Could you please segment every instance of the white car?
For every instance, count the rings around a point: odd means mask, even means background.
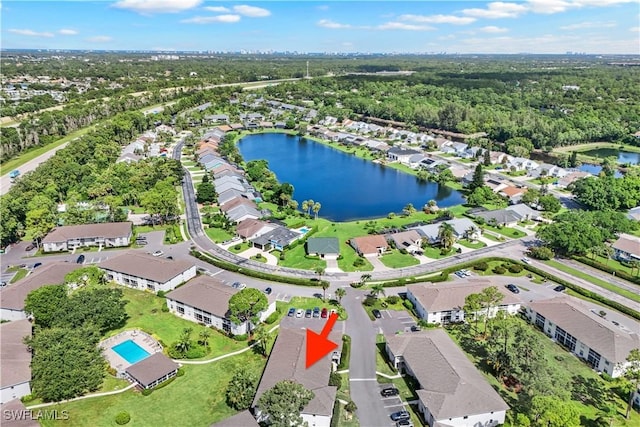
[[[529,264],[530,263],[530,259],[525,257],[524,257],[520,259],[522,260],[521,261],[525,263],[525,264]]]
[[[235,282],[232,284],[232,288],[241,290],[246,288],[247,286],[246,284],[239,282]]]
[[[304,310],[302,309],[298,309],[296,313],[296,318],[302,318],[304,315]]]
[[[157,250],[159,251],[155,251],[152,255],[156,257],[162,256],[164,253],[163,251]]]

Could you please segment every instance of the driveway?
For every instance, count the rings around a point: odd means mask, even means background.
[[[412,316],[405,310],[398,311],[392,310],[381,310],[381,318],[376,320],[374,323],[382,330],[385,335],[393,335],[399,332],[410,332],[412,326],[416,325],[416,323]]]
[[[374,269],[374,271],[386,271],[391,270],[391,269],[383,264],[378,256],[367,256],[366,259],[373,265]]]
[[[342,272],[344,271],[339,268],[337,259],[329,258],[325,258],[326,263],[326,267],[325,272],[331,273],[332,272]]]
[[[252,247],[238,254],[240,256],[244,258],[249,259],[254,256],[258,254],[266,258],[266,264],[271,265],[277,265],[278,261],[276,257],[270,253],[264,252],[258,248]]]

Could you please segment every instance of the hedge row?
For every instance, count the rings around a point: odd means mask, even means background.
[[[343,343],[342,348],[340,362],[338,366],[338,370],[343,370],[349,366],[350,353],[351,339],[349,335],[343,335],[342,339]]]
[[[640,276],[634,276],[626,272],[607,265],[595,260],[586,257],[580,256],[574,256],[573,259],[587,265],[616,276],[620,278],[631,282],[640,285]]]
[[[640,321],[640,313],[617,302],[608,299],[598,294],[583,288],[565,280],[557,277],[533,266],[529,265],[525,265],[525,269],[547,279],[560,284],[570,289],[579,294],[625,314],[630,316]]]
[[[321,287],[323,281],[320,281],[314,278],[310,279],[297,278],[277,275],[273,274],[256,271],[240,267],[234,264],[204,253],[196,250],[191,250],[190,254],[199,259],[227,271],[238,272],[247,276],[265,280],[291,284],[305,286]]]

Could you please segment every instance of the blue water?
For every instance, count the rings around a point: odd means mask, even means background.
[[[279,181],[291,183],[294,187],[293,198],[301,204],[303,200],[311,199],[322,204],[318,216],[334,221],[344,221],[385,217],[391,212],[398,213],[410,202],[418,210],[431,199],[436,200],[441,208],[464,203],[464,198],[460,192],[433,182],[418,181],[416,177],[354,156],[310,140],[284,134],[271,133],[246,136],[239,143],[239,150],[245,161],[264,159],[268,161],[270,169],[276,174]]]
[[[302,227],[304,228],[300,228],[299,231],[304,234],[306,234],[310,229],[306,227]]]
[[[132,365],[148,357],[150,354],[132,340],[127,340],[113,347],[111,349]]]
[[[590,164],[584,163],[586,164],[581,164],[578,168],[578,170],[590,173],[596,176],[600,175],[599,174],[602,170],[602,166],[598,165]],[[623,176],[623,174],[618,170],[616,170],[615,174],[614,172],[614,177],[619,178]]]
[[[640,153],[636,152],[631,152],[617,149],[613,148],[599,148],[595,149],[586,151],[579,153],[587,155],[600,158],[613,157],[617,158],[618,163],[623,164],[627,164],[636,165],[640,164]]]

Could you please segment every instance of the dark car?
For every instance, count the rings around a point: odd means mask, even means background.
[[[507,286],[506,284],[506,288],[512,292],[516,294],[518,294],[520,291],[518,287],[516,285],[512,284],[508,284]]]
[[[413,427],[413,425],[411,421],[409,420],[401,420],[396,423],[396,427]]]
[[[305,317],[307,318],[311,318],[312,316],[312,310],[310,309],[306,309],[305,313]]]
[[[381,390],[381,392],[380,392],[383,397],[387,397],[396,396],[399,394],[399,390],[397,388],[393,387],[389,387]]]
[[[79,255],[76,261],[77,264],[83,264],[85,260],[85,255],[81,254],[82,255]]]
[[[315,307],[313,310],[313,317],[316,318],[320,317],[320,309],[319,307]]]
[[[42,265],[42,263],[40,262],[38,262],[34,264],[32,268],[34,269]]]
[[[288,311],[288,312],[287,316],[290,317],[294,317],[295,315],[296,309],[294,308],[290,308]]]
[[[422,330],[421,326],[417,325],[412,325],[411,327],[411,331],[416,332],[418,332]]]
[[[266,295],[270,295],[272,293],[272,289],[271,287],[267,287],[264,291],[264,292]]]
[[[174,259],[173,256],[167,256],[166,259],[173,260]]]
[[[25,251],[30,251],[34,249],[35,249],[35,245],[32,243],[28,245],[25,249]]]
[[[552,289],[557,292],[561,292],[565,290],[567,288],[563,285],[560,285],[556,286],[556,287]]]
[[[410,419],[410,414],[406,411],[402,410],[404,411],[399,411],[391,414],[390,416],[393,421],[408,420]]]
[[[327,318],[328,314],[328,312],[327,308],[323,308],[321,312],[321,318]]]
[[[372,312],[375,318],[381,319],[379,318],[383,317],[381,316],[381,312],[377,309],[373,309]]]

